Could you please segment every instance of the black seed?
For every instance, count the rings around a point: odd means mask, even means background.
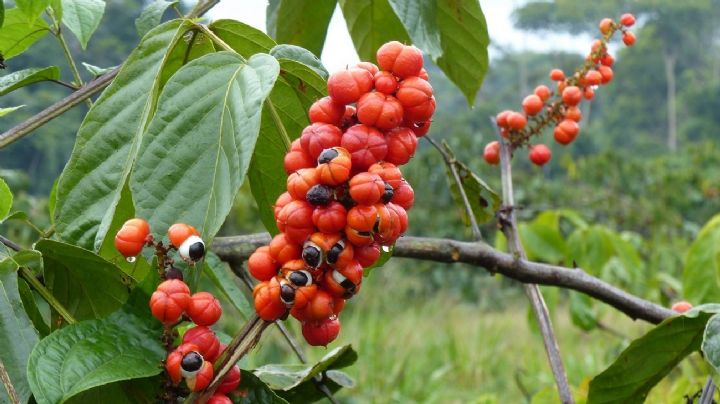
[[[184,356],[181,362],[181,367],[184,371],[189,372],[194,372],[198,370],[202,367],[204,361],[202,356],[198,352],[192,351]]]
[[[175,267],[171,267],[170,269],[166,271],[166,279],[178,279],[182,281],[183,279],[183,274],[181,270],[179,268]]]
[[[285,311],[281,317],[280,316],[280,320],[286,320],[289,316],[290,311],[289,310],[285,310]]]
[[[325,185],[317,184],[309,189],[306,195],[306,200],[311,204],[316,206],[321,205],[327,205],[332,198],[333,192],[331,188]]]
[[[385,188],[382,198],[383,203],[386,204],[390,202],[394,194],[394,190],[390,184],[386,182],[384,186]]]
[[[330,149],[326,149],[321,152],[318,158],[318,164],[322,164],[327,163],[336,158],[339,154],[337,150],[333,148],[328,148]]]
[[[189,255],[191,259],[191,260],[196,261],[200,260],[204,255],[205,251],[205,247],[203,242],[196,242],[189,246]]]
[[[357,233],[359,234],[357,235],[364,237],[370,237],[372,236],[372,232],[362,231]]]
[[[327,254],[327,262],[330,264],[334,264],[336,263],[339,256],[344,250],[344,248],[345,248],[343,244],[339,242],[334,245]]]
[[[311,267],[316,268],[321,265],[322,255],[320,249],[315,246],[311,245],[304,248],[302,253],[302,257],[306,264]]]
[[[347,300],[348,299],[352,298],[354,295],[354,293],[350,291],[346,291],[342,296],[342,298]]]
[[[356,286],[353,282],[346,278],[343,282],[340,283],[340,286],[351,292],[353,292],[355,290]]]
[[[294,302],[295,296],[295,289],[291,286],[287,284],[282,284],[281,289],[280,296],[282,301],[287,304],[291,304]]]
[[[309,278],[305,272],[301,271],[294,271],[289,274],[288,279],[290,282],[299,287],[300,287],[308,285]]]

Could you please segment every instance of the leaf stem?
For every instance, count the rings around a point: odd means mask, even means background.
[[[64,55],[69,65],[77,87],[82,87],[84,83],[78,69],[67,43],[62,32],[62,28],[60,22],[56,20],[54,13],[50,7],[47,11],[56,28],[56,31],[51,31],[58,40],[64,53]],[[88,97],[85,101],[89,109],[92,107],[92,102]]]
[[[4,386],[7,393],[9,399],[12,404],[20,404],[21,402],[18,397],[17,394],[5,367],[1,359],[0,360],[0,380]]]

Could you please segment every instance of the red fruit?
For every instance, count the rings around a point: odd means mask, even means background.
[[[230,400],[226,395],[217,393],[212,396],[211,396],[207,402],[207,404],[233,404],[232,400]]]
[[[387,162],[383,162],[377,163],[369,167],[368,172],[370,173],[379,175],[383,180],[384,182],[388,184],[394,189],[398,187],[403,179],[402,174],[397,166],[391,163]]]
[[[309,154],[305,152],[300,143],[300,139],[296,139],[291,144],[291,148],[284,158],[284,167],[287,174],[290,174],[302,168],[310,168],[315,166],[315,160],[311,158]]]
[[[334,267],[343,267],[347,265],[354,257],[354,247],[350,243],[343,239],[340,239],[330,248],[326,255],[326,262],[330,265]]]
[[[190,352],[199,352],[199,348],[195,344],[189,343],[184,343],[180,345],[173,351],[169,354],[165,362],[165,368],[167,373],[173,383],[178,384],[182,378],[182,370],[181,365],[183,357]]]
[[[332,317],[317,321],[307,321],[302,324],[302,333],[306,341],[313,346],[326,346],[336,339],[340,331],[340,323],[337,317]]]
[[[600,61],[602,65],[610,67],[611,66],[614,64],[614,57],[611,55],[607,53],[601,57]]]
[[[565,104],[569,106],[575,106],[579,104],[582,99],[583,95],[582,91],[576,86],[567,86],[562,92],[562,99]]]
[[[378,92],[371,92],[362,96],[358,102],[357,107],[357,116],[359,121],[364,124],[370,126],[374,126],[380,129],[391,129],[400,125],[403,120],[403,106],[395,97]]]
[[[429,77],[428,73],[425,68],[421,68],[420,72],[418,73],[418,77],[419,77],[427,81],[429,81]]]
[[[404,121],[403,126],[410,128],[412,130],[416,137],[422,137],[427,134],[430,128],[432,121],[428,120],[423,122],[416,122]]]
[[[288,192],[284,192],[284,193],[280,195],[273,206],[274,213],[276,220],[277,218],[279,213],[282,208],[289,203],[294,200],[290,195]]]
[[[588,100],[590,100],[594,98],[594,91],[592,87],[586,87],[583,91],[583,97]]]
[[[323,150],[340,145],[342,134],[339,128],[333,125],[324,123],[314,123],[304,129],[300,138],[300,143],[303,149],[313,160],[317,160],[318,156]]]
[[[196,392],[204,390],[209,385],[213,378],[214,373],[213,369],[213,365],[208,361],[204,361],[202,367],[194,377],[186,379],[186,382],[191,391]]]
[[[354,252],[354,259],[356,259],[362,267],[369,267],[373,265],[379,258],[381,254],[380,245],[375,242],[368,245],[360,247],[355,247]]]
[[[214,324],[218,321],[222,314],[222,309],[219,301],[211,294],[207,292],[198,292],[192,295],[190,302],[186,310],[187,314],[194,323],[198,325],[209,326]]]
[[[522,130],[527,123],[527,118],[522,114],[518,112],[510,112],[507,117],[507,125],[510,129],[515,130]]]
[[[406,127],[398,127],[386,133],[385,138],[387,145],[387,153],[384,159],[385,161],[399,166],[407,163],[414,155],[418,141],[412,130]]]
[[[375,207],[371,205],[359,205],[349,210],[347,216],[347,225],[345,229],[345,233],[348,240],[355,246],[362,246],[370,244],[373,240],[372,235],[377,218],[377,211]]]
[[[573,120],[567,119],[565,119],[559,123],[558,126],[565,132],[574,138],[576,137],[579,132],[579,126],[577,122]]]
[[[397,215],[397,219],[396,223],[398,227],[397,230],[398,236],[404,234],[408,227],[409,222],[406,209],[399,205],[391,202],[386,205],[389,210],[393,212]]]
[[[529,157],[531,162],[536,165],[541,166],[547,163],[551,158],[551,150],[546,146],[542,144],[538,144],[530,147]]]
[[[635,24],[635,19],[634,15],[629,13],[624,13],[620,18],[620,23],[625,26],[629,27]]]
[[[342,137],[341,146],[347,150],[351,155],[352,169],[357,172],[366,170],[370,166],[375,163],[384,159],[388,151],[388,147],[384,135],[375,128],[361,124],[348,128]]]
[[[535,115],[541,111],[543,107],[544,103],[540,96],[535,94],[526,96],[522,102],[523,109],[527,115]]]
[[[235,390],[239,385],[241,381],[241,371],[238,365],[234,365],[231,369],[226,375],[223,379],[221,383],[216,390],[216,393],[225,394],[229,393]]]
[[[377,203],[384,193],[384,182],[379,175],[366,172],[362,172],[354,176],[349,183],[349,192],[352,199],[359,204],[364,205],[371,205]]]
[[[598,66],[598,72],[600,73],[601,77],[601,82],[602,84],[606,84],[613,80],[613,71],[611,67],[602,65],[604,66]]]
[[[600,32],[604,35],[608,34],[612,28],[612,27],[614,23],[612,19],[608,18],[605,18],[600,21],[599,26]]]
[[[355,67],[360,68],[366,70],[372,74],[373,76],[379,71],[378,67],[374,64],[370,62],[360,62],[355,65]]]
[[[499,164],[500,160],[500,145],[498,141],[492,141],[485,146],[484,151],[483,157],[488,164],[495,165]]]
[[[327,292],[335,298],[349,299],[356,294],[362,281],[363,269],[361,265],[356,261],[352,260],[344,267],[339,267],[325,272],[322,285]],[[334,309],[336,315],[338,309]]]
[[[309,118],[311,123],[326,123],[338,126],[340,125],[345,112],[345,106],[342,104],[334,102],[332,98],[328,97],[323,97],[312,104],[308,112]]]
[[[674,311],[678,313],[684,313],[688,311],[693,308],[693,305],[688,302],[684,301],[678,301],[671,306],[671,310]]]
[[[565,113],[565,118],[568,119],[578,122],[581,120],[582,116],[581,111],[577,106],[572,106],[574,107],[570,107],[566,108]]]
[[[193,344],[198,347],[197,351],[202,355],[205,360],[212,362],[214,362],[220,354],[220,343],[215,333],[209,328],[205,326],[196,326],[187,330],[183,336],[182,340],[183,344]]]
[[[305,198],[308,190],[319,183],[319,176],[317,170],[314,168],[303,168],[289,175],[286,181],[288,193],[295,199],[301,200]]]
[[[427,81],[417,77],[409,77],[401,81],[397,91],[396,96],[403,108],[406,120],[420,122],[428,120],[431,118],[435,110],[435,100],[432,87]]]
[[[340,147],[336,147],[325,150],[319,155],[317,169],[320,183],[331,186],[337,186],[347,181],[349,177],[352,166],[351,157],[350,153],[344,148]]]
[[[188,307],[190,303],[190,291],[187,285],[182,281],[178,279],[171,279],[162,282],[151,296],[149,304],[153,316],[163,323],[167,325],[175,323],[180,320],[183,313]]]
[[[634,45],[636,41],[636,37],[634,33],[629,31],[625,31],[623,34],[622,38],[623,42],[626,46],[630,46]]]
[[[496,123],[498,127],[503,128],[508,126],[507,119],[507,117],[514,111],[508,110],[504,110],[497,114],[495,120],[496,118]]]
[[[253,290],[254,303],[256,312],[260,318],[266,321],[274,321],[284,316],[287,311],[287,307],[285,305],[280,299],[280,288],[276,281],[272,288],[270,280],[257,284]]]
[[[179,248],[186,240],[192,236],[199,236],[198,232],[193,226],[182,223],[176,223],[171,226],[168,230],[168,237],[171,243],[175,248]]]
[[[347,105],[345,111],[342,121],[341,127],[343,131],[352,126],[358,123],[356,112],[356,108],[351,105]]]
[[[592,86],[600,85],[602,82],[603,77],[601,73],[597,70],[589,70],[585,76],[585,83],[588,85],[594,85]]]
[[[378,64],[382,70],[389,71],[401,78],[412,76],[417,76],[421,71],[423,63],[423,59],[422,52],[418,49],[414,47],[405,45],[397,41],[391,41],[381,46],[376,53]]]
[[[279,212],[277,221],[278,229],[285,234],[289,241],[297,243],[302,243],[310,235],[315,232],[312,222],[313,207],[306,201],[293,200],[289,203]]]
[[[374,82],[375,90],[382,93],[389,95],[393,94],[397,91],[399,83],[396,77],[392,73],[385,71],[378,71],[374,76]]]
[[[535,88],[534,93],[536,95],[544,102],[548,100],[550,98],[551,94],[551,90],[545,85],[540,85]]]
[[[327,87],[329,96],[336,102],[345,105],[355,102],[364,94],[372,90],[374,82],[372,74],[367,70],[360,68],[350,68],[350,69],[339,71],[334,73],[328,78]]]
[[[556,81],[560,81],[565,79],[565,76],[562,70],[558,69],[552,69],[549,76],[551,80]]]
[[[336,233],[342,231],[346,225],[347,210],[341,203],[334,201],[327,204],[329,205],[316,207],[312,215],[312,220],[313,224],[320,232],[327,233]]]
[[[414,203],[414,190],[407,181],[403,180],[398,187],[394,189],[393,198],[392,196],[391,202],[396,204],[400,206],[406,210],[410,210]]]
[[[149,224],[143,219],[135,218],[126,221],[117,233],[114,240],[116,249],[125,257],[134,257],[140,254],[150,234],[150,229]]]
[[[556,126],[554,129],[553,135],[556,142],[563,145],[566,145],[572,142],[575,138],[575,137],[570,135],[566,132],[559,126]]]
[[[282,265],[289,261],[299,259],[301,255],[301,248],[299,244],[291,241],[286,237],[285,233],[278,233],[271,241],[268,247],[269,253],[273,260]],[[263,279],[264,280],[268,280],[271,278]]]
[[[335,307],[334,306],[334,297],[324,290],[319,289],[315,295],[301,310],[306,318],[310,320],[319,320],[330,317],[334,314]]]

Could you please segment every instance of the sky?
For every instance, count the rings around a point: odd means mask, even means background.
[[[488,29],[492,43],[505,49],[546,51],[551,50],[562,50],[578,52],[586,52],[590,41],[589,37],[564,35],[555,35],[528,33],[515,29],[512,24],[511,16],[513,9],[525,3],[527,0],[479,0],[486,18]],[[326,67],[330,72],[342,69],[349,64],[353,64],[359,61],[358,55],[355,51],[342,14],[338,7],[334,13],[329,26],[324,49],[321,59]],[[238,20],[264,31],[265,31],[265,13],[267,4],[266,0],[222,0],[209,12],[212,19],[228,18]],[[497,54],[491,47],[490,52],[491,59]]]

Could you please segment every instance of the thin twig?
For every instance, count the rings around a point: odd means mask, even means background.
[[[52,8],[48,7],[47,12],[53,22],[56,29],[51,31],[55,37],[56,37],[60,44],[67,62],[71,70],[71,72],[75,80],[75,85],[78,87],[82,87],[84,83],[78,69],[74,59],[67,43],[62,32],[62,27],[56,19],[55,14]],[[84,99],[89,109],[92,107],[92,102],[89,98]]]
[[[464,188],[455,163],[455,158],[452,156],[428,135],[423,136],[439,151],[446,165],[451,172],[456,183],[464,205],[474,240],[480,241],[483,239],[475,216],[472,209],[472,205],[471,205]]]
[[[706,383],[703,388],[701,395],[699,399],[698,404],[711,404],[715,401],[713,399],[715,391],[715,386],[713,381],[712,376],[708,376]]]
[[[75,91],[79,89],[80,87],[60,80],[50,79],[52,80],[47,80],[49,81],[63,86],[67,88],[71,89]]]
[[[0,360],[0,380],[4,386],[11,404],[20,404],[21,402],[17,394],[5,367],[1,359]]]
[[[564,403],[574,403],[564,367],[548,310],[538,285],[526,282],[524,289],[529,299],[543,338],[545,348],[556,383],[560,399]],[[501,173],[503,204],[498,213],[501,228],[506,238],[510,253],[517,258],[526,261],[527,257],[518,233],[516,217],[514,213],[514,199],[512,179],[511,156],[510,146],[503,141],[500,133],[496,130],[500,145]],[[495,121],[491,118],[494,127],[497,128]]]

